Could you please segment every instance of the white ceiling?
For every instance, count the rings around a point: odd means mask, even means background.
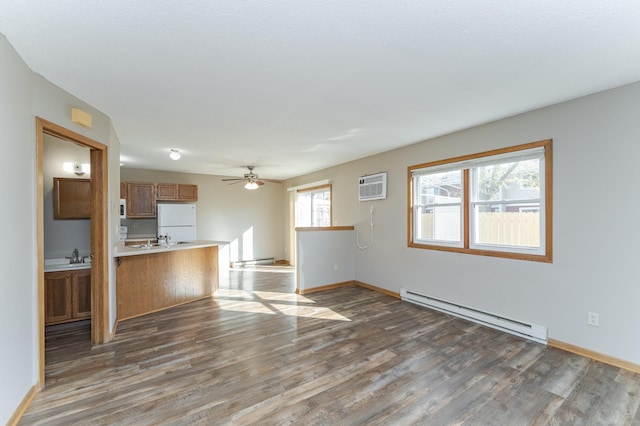
[[[31,69],[110,116],[120,140],[123,163],[130,167],[242,176],[244,165],[254,165],[262,178],[284,179],[573,98],[640,80],[640,2],[628,0],[459,0],[243,0],[108,0],[0,0],[0,29]],[[179,162],[168,159],[169,148],[181,149],[183,156]]]

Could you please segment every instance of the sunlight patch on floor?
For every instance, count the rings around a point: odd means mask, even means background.
[[[259,301],[248,301],[228,300],[217,298],[218,306],[222,309],[228,311],[242,312],[253,313],[272,314],[276,314],[273,309],[271,309],[265,304]]]
[[[273,292],[261,291],[255,291],[252,293],[264,300],[275,301],[292,301],[302,303],[306,303],[315,304],[315,302],[303,296],[292,293]]]
[[[351,321],[350,319],[328,308],[316,306],[285,305],[284,305],[275,303],[270,305],[281,313],[288,316],[302,317],[311,318],[344,321]]]
[[[350,319],[330,309],[317,305],[316,302],[306,297],[292,293],[273,292],[263,291],[251,291],[236,289],[221,289],[215,298],[220,309],[237,312],[268,314],[279,314],[288,316],[345,321],[351,321]]]

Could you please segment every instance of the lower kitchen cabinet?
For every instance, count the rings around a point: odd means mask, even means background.
[[[45,273],[45,325],[49,325],[75,321],[85,319],[91,317],[91,269],[51,272]]]

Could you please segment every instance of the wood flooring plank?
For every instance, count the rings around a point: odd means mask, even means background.
[[[112,343],[91,347],[89,326],[51,330],[46,337],[46,385],[25,412],[20,425],[247,425],[305,425],[506,424],[640,424],[640,375],[609,366],[402,301],[355,285],[303,295],[296,295],[293,268],[263,268],[232,270],[216,296],[122,322]]]
[[[586,370],[575,387],[557,412],[558,418],[565,422],[597,424],[631,424],[638,409],[637,397],[640,392],[637,374],[633,374],[633,379],[629,381],[623,380],[622,382],[617,380],[622,370],[590,359]]]

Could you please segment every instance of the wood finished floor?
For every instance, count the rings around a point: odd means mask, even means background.
[[[76,328],[73,333],[47,335],[46,365],[46,388],[38,393],[19,424],[68,425],[258,424],[335,425],[398,425],[417,424],[440,425],[459,424],[482,425],[577,424],[608,425],[640,424],[640,375],[557,350],[416,306],[363,288],[348,287],[300,296],[293,294],[294,275],[286,269],[232,271],[229,283],[216,298],[203,300],[121,323],[113,343],[91,347],[87,327]]]

